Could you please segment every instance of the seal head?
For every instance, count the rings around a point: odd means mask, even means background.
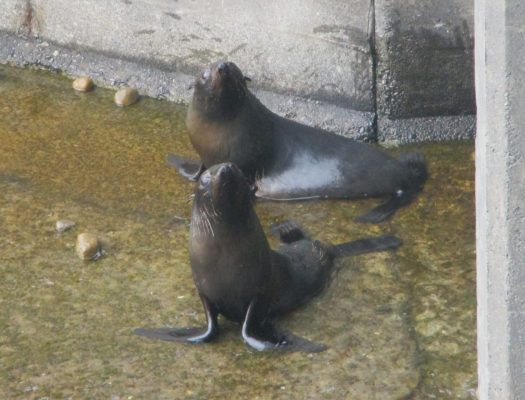
[[[252,206],[253,194],[253,190],[247,179],[239,168],[233,164],[220,164],[211,167],[202,174],[196,187],[194,205],[194,212],[202,212],[215,215],[227,223],[235,224],[244,221]]]
[[[220,119],[230,119],[234,117],[242,107],[248,91],[246,83],[250,79],[244,76],[241,71],[234,63],[220,61],[209,68],[205,69],[200,77],[195,80],[194,87],[194,97],[193,104],[204,117],[211,120]]]

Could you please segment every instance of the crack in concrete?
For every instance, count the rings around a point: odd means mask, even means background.
[[[33,5],[31,0],[26,0],[24,13],[20,27],[20,33],[25,36],[29,37],[34,36],[34,37],[38,36],[37,31],[37,26],[36,11]]]

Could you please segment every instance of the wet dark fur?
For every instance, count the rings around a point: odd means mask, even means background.
[[[234,162],[259,189],[256,196],[271,200],[297,200],[323,198],[349,198],[388,197],[389,201],[358,220],[362,222],[380,222],[392,216],[397,209],[410,203],[422,188],[428,176],[424,158],[417,154],[408,154],[395,159],[375,146],[362,143],[281,117],[267,109],[247,88],[246,79],[238,67],[232,62],[220,62],[206,70],[194,85],[194,95],[187,114],[187,124],[190,140],[201,158],[202,168],[176,155],[170,155],[169,162],[185,176],[194,179],[207,167],[224,162]]]
[[[195,191],[190,232],[190,259],[194,281],[204,306],[207,322],[206,328],[200,330],[195,328],[176,330],[165,328],[136,330],[137,334],[157,339],[196,342],[211,341],[218,333],[217,315],[221,314],[233,321],[243,323],[242,336],[247,343],[258,350],[275,349],[314,352],[323,350],[324,346],[297,337],[291,334],[278,332],[273,325],[274,319],[304,304],[323,289],[327,283],[336,257],[397,248],[401,244],[400,240],[391,236],[382,236],[331,246],[312,240],[295,224],[288,222],[272,228],[283,244],[275,251],[271,249],[252,205],[253,195],[249,181],[235,165],[228,163],[213,166],[201,175]]]

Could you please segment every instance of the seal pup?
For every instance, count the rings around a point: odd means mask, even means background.
[[[252,204],[253,191],[249,182],[240,169],[230,162],[213,166],[201,174],[194,196],[190,232],[189,252],[193,278],[204,308],[207,323],[204,328],[174,329],[170,328],[136,329],[135,334],[155,339],[195,343],[210,342],[219,332],[218,315],[221,314],[228,319],[242,324],[242,337],[247,344],[257,350],[273,349],[291,351],[317,352],[326,349],[323,345],[274,329],[274,319],[306,303],[326,286],[336,257],[393,249],[401,245],[401,241],[393,236],[382,236],[359,240],[334,246],[311,240],[295,223],[287,222],[271,229],[283,242],[277,251],[271,250]]]
[[[316,128],[310,127],[277,115],[266,108],[247,88],[247,78],[233,62],[219,62],[204,71],[193,85],[194,89],[186,120],[190,141],[200,157],[201,163],[175,155],[168,155],[168,163],[176,168],[185,177],[194,180],[208,167],[222,162],[234,162],[257,187],[257,197],[272,200],[299,200],[325,198],[346,198],[389,197],[388,201],[357,220],[361,222],[378,223],[392,216],[398,208],[408,205],[422,188],[427,178],[426,164],[422,155],[411,153],[402,155],[397,159],[371,145],[359,142]]]

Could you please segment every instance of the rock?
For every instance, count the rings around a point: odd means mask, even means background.
[[[139,95],[137,90],[133,88],[126,87],[117,91],[115,94],[114,100],[117,105],[122,107],[127,106],[128,106],[137,102],[139,98]]]
[[[70,229],[76,225],[77,224],[73,221],[69,220],[64,219],[66,220],[58,220],[56,223],[56,230],[58,233],[62,233]]]
[[[94,86],[93,80],[89,77],[87,76],[83,76],[85,77],[80,77],[74,80],[72,85],[74,89],[75,90],[81,92],[88,92],[92,90]]]
[[[94,234],[88,233],[82,233],[77,236],[76,249],[77,255],[84,260],[96,260],[105,254],[105,253],[101,246],[99,239]]]

